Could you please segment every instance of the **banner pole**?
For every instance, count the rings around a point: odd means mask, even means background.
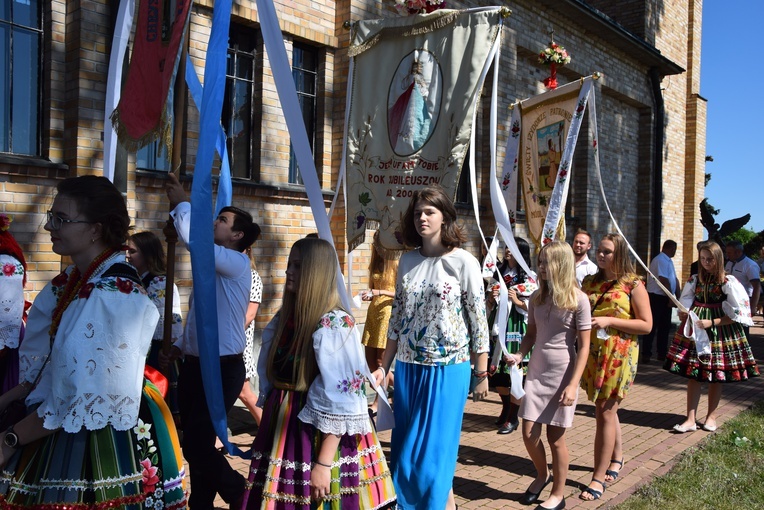
[[[185,31],[178,71],[176,75],[176,83],[174,105],[173,144],[171,170],[179,179],[182,160],[182,151],[183,128],[185,124],[185,107],[187,91],[185,76],[190,22]],[[173,310],[176,250],[178,236],[172,217],[168,216],[163,232],[167,246],[167,255],[165,302],[162,349],[165,354],[169,354],[172,343]]]

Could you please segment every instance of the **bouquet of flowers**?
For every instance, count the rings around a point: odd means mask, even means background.
[[[429,13],[442,8],[445,7],[445,0],[395,0],[395,7],[398,12],[403,15],[408,15],[424,13]]]
[[[557,44],[551,41],[550,46],[539,52],[538,61],[541,64],[550,66],[550,76],[544,79],[544,85],[549,89],[555,89],[558,84],[556,77],[557,73],[557,67],[567,65],[571,60],[570,56],[563,46]]]
[[[541,51],[538,58],[539,63],[547,65],[551,65],[553,64],[561,66],[570,63],[571,58],[565,48],[553,42],[552,42],[550,46]]]

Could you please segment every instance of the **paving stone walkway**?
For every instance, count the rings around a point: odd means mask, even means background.
[[[619,411],[624,441],[625,463],[618,481],[607,488],[602,499],[594,503],[578,500],[578,495],[591,479],[593,462],[594,420],[594,406],[586,400],[579,403],[573,428],[566,433],[570,456],[570,467],[566,493],[566,507],[583,509],[609,508],[625,500],[640,486],[669,470],[681,452],[702,442],[710,433],[699,430],[693,433],[675,434],[670,431],[674,424],[681,422],[685,414],[685,380],[663,370],[657,361],[647,364],[641,364],[635,384]],[[453,485],[459,508],[464,510],[481,509],[513,509],[530,508],[519,504],[518,500],[533,479],[533,467],[528,457],[519,431],[506,435],[497,435],[493,422],[500,410],[499,396],[493,392],[485,402],[466,404],[457,469]],[[764,376],[747,381],[724,386],[718,421],[720,425],[764,397]],[[234,435],[232,440],[243,449],[250,446],[255,430],[254,423],[244,408],[236,407],[229,416],[229,424]],[[751,345],[760,367],[764,367],[764,321],[757,316],[755,327],[751,329]],[[242,459],[229,458],[233,466],[246,476],[248,463]],[[707,399],[704,387],[698,412],[700,420],[705,416]],[[379,434],[383,445],[388,450],[390,436],[388,432]],[[540,503],[549,494],[550,486],[541,494]],[[219,498],[215,508],[228,508]]]

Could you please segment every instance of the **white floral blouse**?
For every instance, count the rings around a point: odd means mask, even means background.
[[[342,310],[333,310],[323,315],[312,337],[319,373],[308,389],[305,405],[298,415],[300,420],[313,426],[325,433],[340,435],[366,434],[372,431],[367,409],[367,400],[365,388],[365,375],[368,371],[363,348],[354,318]],[[277,313],[262,333],[263,345],[258,364],[258,375],[261,382],[258,405],[262,405],[273,386],[266,374],[268,353],[273,342],[279,340],[274,338],[278,324],[279,314]]]
[[[164,321],[166,290],[166,277],[163,275],[152,277],[146,290],[148,296],[156,306],[160,314],[159,322],[157,324],[153,337],[154,340],[162,340],[164,337]],[[177,286],[173,283],[173,298],[172,315],[171,340],[173,344],[182,336],[183,332],[181,305],[179,292]]]
[[[50,359],[36,387],[27,398],[27,405],[40,403],[37,412],[48,430],[62,429],[73,434],[83,429],[96,430],[112,425],[116,430],[126,430],[137,425],[145,361],[159,316],[156,306],[151,302],[142,286],[120,277],[101,277],[103,273],[115,263],[124,261],[123,253],[115,253],[97,270],[64,312],[51,349],[49,331],[53,310],[74,266],[69,267],[41,291],[31,309],[24,341],[20,347],[20,367],[23,380],[33,380],[50,351]]]
[[[402,255],[399,263],[396,290],[388,332],[388,338],[397,342],[397,360],[409,363],[428,365],[449,365],[470,361],[470,352],[483,353],[489,350],[489,337],[485,310],[484,291],[480,265],[472,255],[460,248],[440,257],[424,257],[417,249]]]
[[[24,269],[22,264],[15,258],[3,253],[0,257],[0,293],[0,348],[18,348],[24,305],[24,298],[23,285]]]

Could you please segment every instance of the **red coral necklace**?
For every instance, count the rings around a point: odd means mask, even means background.
[[[56,307],[53,313],[52,322],[49,331],[51,338],[55,337],[62,318],[63,313],[78,294],[83,284],[89,280],[91,276],[99,270],[104,262],[114,254],[116,250],[109,248],[104,251],[93,260],[84,274],[80,274],[79,268],[75,266],[68,278],[66,285],[58,300]]]

